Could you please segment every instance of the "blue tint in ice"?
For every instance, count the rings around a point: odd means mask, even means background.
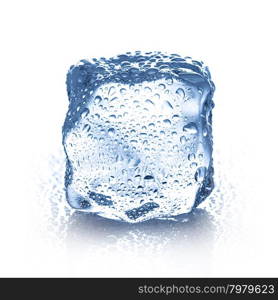
[[[67,89],[70,102],[63,128],[63,143],[67,160],[65,182],[67,199],[72,208],[79,210],[97,213],[103,217],[131,222],[138,222],[154,218],[166,218],[189,212],[198,205],[211,193],[213,186],[211,111],[214,105],[212,99],[214,88],[208,69],[203,64],[188,57],[184,58],[176,54],[167,55],[160,52],[144,53],[138,51],[107,59],[104,58],[80,61],[77,65],[71,67],[67,76]]]

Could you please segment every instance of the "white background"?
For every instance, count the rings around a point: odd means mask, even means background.
[[[0,276],[278,276],[278,254],[277,137],[277,111],[278,105],[277,90],[277,31],[278,25],[276,1],[179,1],[175,0],[167,1],[106,1],[11,1],[0,3],[1,57],[0,73],[1,79],[0,160]],[[85,228],[86,234],[78,240],[75,228],[68,226],[69,238],[49,237],[54,229],[41,216],[46,206],[40,205],[42,201],[47,202],[49,193],[38,196],[38,183],[54,170],[48,170],[47,159],[58,152],[61,139],[61,128],[67,107],[65,78],[68,67],[83,58],[110,56],[133,50],[158,50],[181,54],[203,60],[210,68],[216,86],[214,118],[214,127],[216,172],[218,188],[223,191],[215,196],[222,208],[217,213],[211,210],[211,217],[216,219],[215,230],[207,229],[206,221],[202,226],[198,222],[184,229],[185,240],[146,233],[146,244],[123,238],[119,243],[116,250],[91,228]],[[52,189],[45,182],[41,192]],[[145,236],[141,231],[140,236],[144,241]]]

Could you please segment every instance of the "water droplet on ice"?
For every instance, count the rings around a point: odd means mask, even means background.
[[[123,89],[120,89],[120,93],[123,95],[125,95],[127,91],[125,88],[121,88]]]
[[[91,128],[91,127],[89,124],[85,124],[83,127],[83,129],[84,131],[89,132]]]
[[[150,87],[146,87],[144,88],[145,92],[149,92],[148,93],[152,92],[152,89]]]
[[[197,167],[197,163],[195,162],[193,162],[190,164],[190,168],[196,168]]]
[[[103,99],[99,96],[96,96],[94,99],[95,104],[99,104],[102,100]]]
[[[172,126],[171,125],[171,121],[168,119],[164,119],[166,120],[163,120],[164,125],[168,127]]]
[[[177,132],[175,131],[174,130],[171,134],[173,135],[171,136],[177,136]]]
[[[195,158],[195,154],[194,153],[190,153],[188,156],[188,159],[189,161],[193,161]]]
[[[81,118],[86,118],[84,117],[88,116],[89,112],[89,109],[87,108],[85,108],[81,114]]]
[[[185,125],[184,124],[183,131],[186,132],[188,134],[197,134],[198,132],[198,130],[196,124],[192,122],[189,123]]]
[[[153,97],[154,100],[156,101],[160,99],[160,95],[156,93]]]
[[[145,102],[146,104],[154,106],[155,105],[150,99],[146,99]]]
[[[178,95],[183,99],[185,97],[185,93],[183,89],[182,88],[178,88],[176,91],[177,96]]]
[[[166,106],[170,108],[171,109],[173,109],[173,107],[170,101],[165,101]]]
[[[109,128],[108,130],[108,134],[109,136],[113,136],[115,133],[115,129],[113,128]]]
[[[98,120],[100,119],[100,115],[96,113],[94,116],[95,119]]]
[[[196,182],[202,182],[204,180],[206,173],[206,167],[199,167],[196,171],[194,178],[195,178]]]
[[[146,175],[144,178],[145,181],[149,181],[154,180],[154,177],[151,175]]]
[[[116,90],[114,86],[112,86],[109,88],[108,95],[110,96],[114,95],[116,91]]]
[[[185,136],[181,136],[180,140],[181,144],[184,144],[182,145],[186,144],[187,139],[186,138]]]
[[[166,81],[168,85],[172,85],[173,83],[173,79],[172,78],[168,78]]]
[[[176,114],[172,116],[172,120],[175,122],[179,120],[180,116],[179,118],[179,115]]]

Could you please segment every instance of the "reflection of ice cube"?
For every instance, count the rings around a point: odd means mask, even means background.
[[[104,217],[132,222],[137,222],[153,218],[169,217],[189,212],[207,197],[213,189],[212,145],[211,124],[211,110],[213,106],[212,98],[214,87],[207,68],[200,63],[177,55],[164,55],[159,52],[143,54],[137,52],[133,55],[128,54],[109,59],[83,61],[69,70],[67,84],[70,103],[63,129],[63,142],[67,158],[67,167],[65,181],[68,202],[73,207],[79,210],[94,212]]]

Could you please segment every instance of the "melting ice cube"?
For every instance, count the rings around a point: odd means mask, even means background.
[[[212,99],[214,88],[208,69],[203,64],[188,57],[184,58],[175,54],[167,55],[160,52],[144,53],[138,51],[133,54],[129,53],[108,59],[103,58],[99,59],[85,60],[70,68],[67,77],[67,86],[69,98],[69,107],[63,128],[63,143],[67,160],[65,183],[67,198],[70,205],[77,210],[93,212],[107,218],[133,222],[138,222],[154,218],[166,218],[189,212],[198,205],[212,192],[213,184],[211,111],[214,105]]]

